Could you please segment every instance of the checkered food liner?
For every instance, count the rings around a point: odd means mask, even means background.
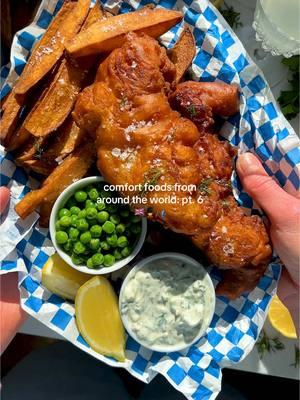
[[[35,214],[24,221],[20,220],[12,209],[14,204],[31,189],[37,186],[36,178],[26,174],[22,168],[16,166],[11,155],[1,148],[1,184],[10,187],[13,195],[8,217],[0,232],[2,273],[19,270],[19,285],[22,307],[31,315],[66,338],[79,348],[111,366],[123,367],[140,380],[150,382],[158,372],[165,376],[172,385],[189,399],[215,399],[221,387],[221,368],[240,361],[251,351],[263,325],[270,301],[275,292],[280,273],[280,266],[276,258],[271,262],[256,288],[250,294],[241,296],[236,301],[229,301],[223,297],[218,297],[214,317],[206,335],[185,351],[166,354],[147,350],[128,336],[126,347],[126,361],[121,363],[94,352],[79,334],[75,321],[74,305],[51,293],[41,285],[41,268],[53,250],[48,230],[40,228],[36,222],[39,215]],[[127,12],[151,2],[163,7],[176,9],[184,12],[184,22],[192,28],[198,50],[191,69],[195,80],[210,81],[221,81],[238,84],[241,95],[240,114],[226,120],[220,133],[242,152],[250,150],[258,155],[268,173],[289,192],[293,193],[299,189],[299,174],[300,154],[298,138],[281,113],[261,72],[249,57],[238,39],[218,11],[206,0],[168,0],[154,1],[142,0],[116,1],[108,0],[102,2],[106,8],[115,12]],[[1,69],[2,88],[1,97],[8,93],[21,72],[32,48],[61,6],[62,0],[43,0],[32,24],[16,34],[13,41],[10,65]],[[236,197],[241,206],[256,212],[256,206],[243,190],[235,174],[232,179]],[[183,28],[181,23],[162,37],[163,44],[171,48]],[[215,285],[220,278],[217,270],[213,269],[211,274]]]

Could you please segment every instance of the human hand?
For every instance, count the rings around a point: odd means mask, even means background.
[[[237,170],[243,186],[245,190],[260,206],[264,210],[268,217],[270,222],[270,234],[273,245],[276,252],[285,266],[283,270],[278,286],[278,295],[282,301],[290,311],[296,327],[299,332],[299,292],[300,280],[299,276],[300,244],[300,199],[291,195],[286,192],[267,174],[259,160],[251,153],[245,153],[239,156],[237,163]]]
[[[5,349],[17,332],[19,328],[26,318],[26,314],[22,309],[20,305],[20,296],[18,288],[18,277],[17,273],[9,273],[0,276],[0,319],[1,323],[0,346],[0,354],[2,354]],[[10,196],[9,188],[4,187],[0,187],[0,218],[5,212],[9,202]]]
[[[10,197],[10,193],[9,189],[3,186],[4,187],[0,187],[0,217],[3,215],[6,210],[7,206],[9,202]]]

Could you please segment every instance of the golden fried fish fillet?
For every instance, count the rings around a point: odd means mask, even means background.
[[[231,195],[230,180],[232,169],[232,158],[235,153],[232,147],[204,129],[199,130],[195,124],[172,109],[167,98],[174,89],[175,68],[158,42],[148,36],[129,33],[121,48],[114,50],[100,66],[94,84],[83,91],[79,96],[73,114],[78,125],[88,130],[95,137],[98,157],[98,167],[105,180],[115,185],[139,185],[144,189],[146,183],[161,185],[170,185],[171,190],[141,190],[134,192],[124,189],[121,194],[132,197],[136,195],[145,199],[144,207],[151,207],[154,215],[160,216],[166,226],[176,232],[190,236],[195,244],[201,248],[211,260],[222,268],[237,270],[241,273],[247,267],[247,284],[242,283],[239,275],[237,283],[232,282],[232,291],[225,285],[222,293],[234,298],[244,291],[252,289],[265,269],[271,250],[268,237],[263,224],[259,218],[245,216]],[[218,101],[220,91],[223,97],[219,108],[212,107],[212,115],[224,109],[229,111],[229,115],[236,112],[237,92],[214,83],[211,94]],[[204,106],[211,107],[211,103],[203,102]],[[235,106],[224,106],[235,102]],[[250,279],[248,269],[253,272]],[[177,201],[170,202],[170,198]]]

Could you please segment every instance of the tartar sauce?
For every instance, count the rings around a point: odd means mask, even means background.
[[[202,324],[207,325],[210,321],[214,296],[211,288],[208,283],[208,278],[203,269],[186,262],[171,258],[165,258],[150,262],[135,273],[129,280],[124,288],[121,300],[121,314],[139,341],[146,346],[159,348],[159,347],[190,344],[199,333]]]

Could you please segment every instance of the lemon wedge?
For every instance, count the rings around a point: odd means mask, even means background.
[[[90,279],[90,275],[85,274],[78,271],[72,268],[56,253],[50,257],[44,265],[42,271],[42,284],[49,290],[54,293],[66,299],[74,300],[77,292],[80,286]]]
[[[295,339],[297,338],[296,330],[291,316],[288,310],[280,300],[276,294],[272,301],[269,309],[268,318],[270,322],[274,329],[275,329],[279,332],[284,336],[288,338]]]
[[[89,345],[97,352],[106,356],[110,356],[121,362],[125,361],[125,333],[120,316],[117,297],[109,281],[105,277],[97,276],[91,279],[82,286],[78,291],[75,300],[75,305],[76,323],[81,334]]]

